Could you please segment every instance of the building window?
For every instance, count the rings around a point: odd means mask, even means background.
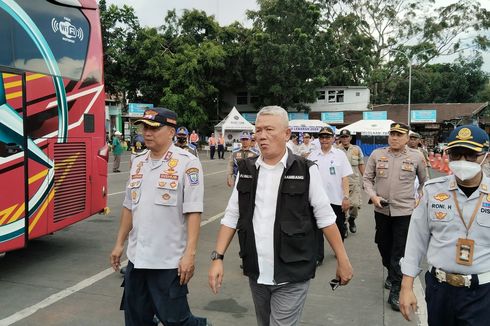
[[[328,101],[329,103],[333,103],[344,102],[344,91],[342,90],[337,90],[339,91],[333,90],[329,90],[328,93]]]
[[[250,104],[253,104],[258,103],[258,96],[256,95],[251,94],[250,97]]]
[[[236,96],[236,104],[239,105],[244,105],[248,104],[248,92],[238,92]]]
[[[323,89],[322,91],[318,91],[317,94],[317,100],[325,100],[325,92]]]

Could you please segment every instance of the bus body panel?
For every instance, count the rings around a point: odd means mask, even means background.
[[[33,239],[59,230],[104,210],[107,204],[107,163],[105,121],[105,97],[103,83],[103,64],[102,43],[99,16],[95,0],[79,1],[83,8],[59,5],[43,0],[0,0],[0,19],[4,19],[0,27],[0,41],[4,40],[7,34],[14,40],[12,45],[15,49],[0,50],[0,88],[0,113],[15,120],[21,118],[22,122],[16,133],[12,133],[15,124],[0,123],[0,183],[6,186],[0,192],[0,253],[26,246],[24,234],[28,232],[28,239]],[[45,57],[33,50],[39,44],[32,44],[30,35],[25,31],[32,27],[29,22],[34,22],[45,40],[44,46],[49,47],[59,69],[59,76],[54,78],[51,73],[57,69],[50,69]],[[29,17],[20,22],[11,17],[10,8],[22,8]],[[66,122],[66,136],[59,129],[63,124],[62,120]],[[20,57],[13,60],[10,50]],[[26,132],[16,138],[8,135],[18,136],[22,128]],[[65,112],[60,105],[64,101],[67,105]],[[28,231],[24,229],[28,215]],[[21,80],[25,73],[25,85]],[[26,205],[26,189],[29,199]],[[62,89],[55,86],[58,81]],[[27,168],[27,181],[24,176]],[[23,150],[26,143],[28,150]]]

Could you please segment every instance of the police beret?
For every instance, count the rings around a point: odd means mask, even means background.
[[[177,114],[173,111],[165,108],[153,108],[145,110],[143,117],[135,122],[135,125],[143,123],[150,126],[155,127],[159,127],[165,125],[171,126],[172,127],[176,127]]]
[[[451,132],[447,140],[448,144],[447,149],[458,147],[462,147],[467,148],[473,150],[477,152],[488,151],[489,145],[489,137],[487,133],[482,129],[477,126],[473,125],[465,125],[458,127]]]

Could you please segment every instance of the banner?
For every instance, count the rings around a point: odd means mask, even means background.
[[[344,112],[322,112],[321,115],[321,120],[329,124],[335,124],[335,123],[339,124],[343,124],[344,122]]]

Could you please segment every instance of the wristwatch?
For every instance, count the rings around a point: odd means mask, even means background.
[[[217,251],[213,250],[211,253],[210,257],[212,261],[216,260],[220,259],[218,260],[222,260],[224,259],[224,255],[223,254],[219,254]]]

